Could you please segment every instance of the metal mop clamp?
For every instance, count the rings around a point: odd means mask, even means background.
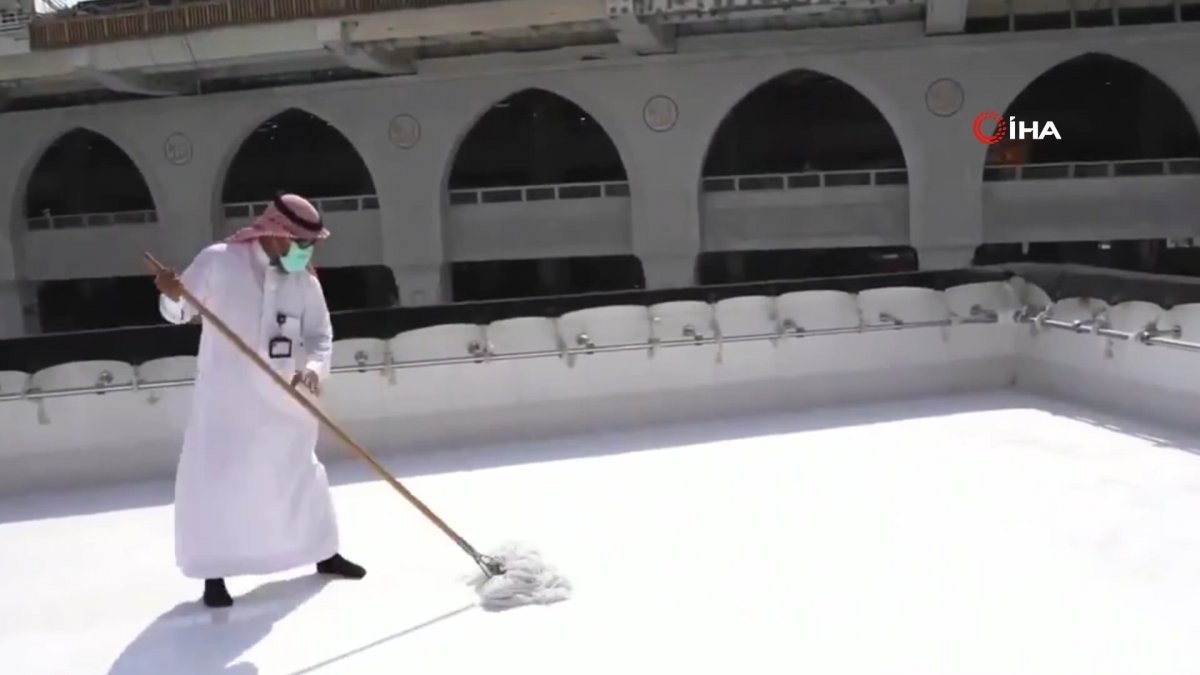
[[[504,564],[495,558],[481,554],[459,535],[384,468],[371,454],[356,442],[310,398],[303,395],[277,372],[252,348],[226,324],[186,289],[181,288],[183,297],[210,325],[232,342],[239,351],[253,362],[299,404],[311,413],[351,450],[370,465],[380,477],[398,492],[473,559],[488,578],[503,575],[506,571]],[[152,272],[157,273],[169,270],[148,253],[143,253],[144,257]]]

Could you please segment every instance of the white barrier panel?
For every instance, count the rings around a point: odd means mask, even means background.
[[[190,415],[193,392],[193,387],[166,386],[158,387],[153,386],[192,381],[196,375],[197,359],[191,356],[179,356],[151,360],[140,365],[134,370],[140,388],[133,392],[120,392],[108,394],[121,400],[129,399],[142,402],[149,407],[144,410],[137,408],[134,413],[153,414],[166,426],[172,429],[184,430]],[[155,434],[148,434],[148,441],[152,442],[156,438]],[[182,445],[180,440],[174,445]]]
[[[859,294],[860,311],[867,324],[891,324],[896,326],[929,324],[950,321],[951,313],[944,294],[936,289],[896,287],[867,290]],[[862,352],[869,355],[871,367],[879,368],[889,364],[896,368],[903,369],[934,363],[946,363],[949,359],[950,328],[946,326],[929,326],[900,331],[869,333],[860,344]]]
[[[387,396],[387,388],[392,385],[395,373],[384,368],[390,363],[388,342],[381,339],[365,338],[334,341],[332,367],[336,373],[324,385],[322,395],[323,403],[331,410],[337,410],[342,419],[348,421],[377,419],[389,413],[382,404]]]
[[[718,385],[771,378],[775,367],[775,343],[762,340],[738,342],[732,341],[739,337],[777,334],[778,326],[775,311],[775,298],[768,296],[742,296],[717,301],[714,310],[714,318],[718,337],[716,358],[721,367],[717,369],[714,380]]]
[[[777,298],[775,306],[778,329],[782,337],[775,351],[774,371],[794,375],[831,372],[857,368],[865,362],[859,351],[863,342],[864,334],[848,333],[827,337],[820,335],[823,331],[846,330],[857,331],[864,324],[856,295],[840,291],[802,291],[782,295]],[[804,337],[812,333],[815,337]]]
[[[1008,285],[1012,288],[1022,306],[1049,307],[1053,302],[1044,290],[1037,286],[1020,277],[1014,277],[1008,281]]]
[[[1167,372],[1176,358],[1190,355],[1163,349],[1154,349],[1134,340],[1124,340],[1111,337],[1102,337],[1105,358],[1111,360],[1110,368],[1113,376],[1118,379],[1141,380],[1147,374],[1155,372]],[[1133,301],[1111,306],[1100,314],[1110,328],[1126,333],[1135,333],[1149,329],[1158,331],[1165,327],[1161,325],[1165,314],[1159,306],[1150,302]],[[1169,382],[1160,383],[1169,386]]]
[[[492,403],[496,406],[517,406],[536,405],[571,397],[573,376],[562,355],[564,346],[558,331],[556,320],[544,317],[522,317],[493,322],[486,327],[485,336],[492,356],[500,358],[488,363],[488,368],[496,372],[494,377],[505,388]],[[506,359],[520,354],[541,354],[545,356],[523,360]],[[553,353],[558,356],[547,356]]]
[[[471,385],[478,378],[472,374],[473,363],[414,367],[423,362],[445,359],[470,359],[485,343],[483,327],[472,324],[450,324],[423,328],[401,333],[390,340],[389,347],[391,360],[398,368],[395,374],[396,385],[388,390],[386,408],[407,416],[468,410],[478,403],[479,394]]]
[[[1019,334],[1024,328],[1016,323],[1016,314],[1023,306],[1013,285],[1002,282],[984,282],[957,286],[947,289],[944,294],[951,316],[959,321],[950,331],[948,350],[952,362],[975,362],[986,371],[985,379],[999,378],[998,387],[1006,377],[1011,379],[1012,369],[1007,365],[1015,362]],[[997,323],[993,324],[977,324],[963,322],[969,319],[995,315]]]
[[[653,380],[645,376],[650,366],[651,319],[648,307],[636,305],[599,307],[575,311],[563,315],[558,321],[559,337],[564,344],[582,349],[583,353],[566,357],[566,365],[573,372],[574,381],[573,392],[580,398],[601,399],[655,387]],[[616,348],[629,345],[626,351],[596,351],[605,348]]]
[[[873,289],[857,294],[835,291],[805,291],[781,295],[736,297],[717,302],[679,301],[650,306],[610,306],[577,311],[558,317],[518,317],[483,326],[456,323],[407,331],[388,340],[354,339],[334,343],[334,374],[326,384],[321,405],[362,443],[379,454],[487,439],[492,442],[606,426],[702,418],[751,410],[794,409],[817,404],[1001,387],[1011,384],[1191,423],[1200,400],[1200,379],[1189,375],[1200,363],[1200,348],[1167,344],[1171,339],[1200,342],[1200,304],[1164,310],[1147,302],[1127,302],[1111,307],[1095,299],[1073,298],[1049,304],[1038,287],[1016,280],[962,285],[942,291],[906,287]],[[47,485],[74,484],[168,474],[174,466],[189,412],[195,358],[171,357],[134,366],[110,360],[64,364],[32,374],[0,372],[0,494]],[[321,453],[332,452],[333,440],[325,436]]]
[[[652,337],[655,344],[647,370],[647,376],[660,384],[662,390],[667,392],[682,389],[711,387],[715,380],[717,368],[717,346],[715,342],[718,332],[713,305],[700,301],[674,301],[654,305],[649,308]],[[682,343],[692,342],[689,346],[674,346]]]

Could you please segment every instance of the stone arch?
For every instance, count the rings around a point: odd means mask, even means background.
[[[816,70],[796,68],[775,76],[756,86],[738,100],[726,113],[709,140],[701,168],[702,177],[864,169],[904,169],[906,162],[900,139],[880,108],[857,88],[842,79]]]
[[[29,222],[47,217],[122,212],[155,212],[156,204],[148,177],[129,152],[107,135],[86,127],[78,126],[58,135],[41,150],[22,182],[19,202],[22,216]]]
[[[580,250],[568,245],[547,251],[531,239],[526,247],[497,254],[488,248],[494,259],[470,258],[450,262],[451,283],[455,300],[472,300],[624,290],[645,286],[645,275],[639,259],[629,251],[614,250],[628,245],[632,203],[606,199],[594,209],[574,203],[576,199],[628,197],[637,189],[629,182],[629,171],[616,122],[612,117],[601,123],[602,107],[582,93],[566,94],[543,87],[525,87],[491,102],[467,125],[447,158],[443,184],[444,204],[453,207],[492,202],[530,201],[528,218],[520,222],[526,232],[546,232],[548,223],[559,222],[560,217],[589,219],[605,232],[607,251],[598,252],[587,243]],[[531,186],[583,184],[559,189],[521,189]],[[488,219],[488,215],[473,211],[462,217]],[[594,116],[578,100],[601,113]],[[491,188],[510,188],[483,193],[477,191]]]
[[[1168,84],[1142,65],[1107,53],[1088,52],[1059,63],[1041,73],[1022,89],[1001,113],[1004,120],[1014,117],[1023,122],[1053,122],[1063,139],[1005,139],[986,148],[984,165],[1043,164],[1200,157],[1200,136],[1194,118],[1180,97]],[[994,124],[985,124],[984,133],[994,131]]]
[[[702,237],[709,242],[697,261],[697,278],[702,285],[826,275],[833,269],[845,275],[916,269],[916,253],[909,245],[908,159],[904,139],[891,121],[897,114],[895,103],[852,72],[834,74],[823,69],[791,66],[760,81],[724,107],[725,113],[715,125],[700,163]],[[890,186],[886,201],[861,203],[857,218],[846,220],[848,230],[868,220],[891,223],[890,234],[876,243],[821,244],[803,234],[806,223],[840,223],[839,206],[802,196],[785,207],[774,202],[762,212],[762,230],[773,234],[742,237],[742,214],[744,208],[755,208],[756,195],[740,191],[868,185]],[[875,236],[878,229],[872,225],[872,232],[854,231],[852,239]],[[847,172],[841,175],[815,176],[825,172]],[[742,192],[736,196],[715,194],[730,191]],[[734,180],[733,176],[760,176]]]
[[[298,107],[290,107],[263,120],[245,135],[228,158],[217,186],[219,202],[225,204],[268,200],[278,190],[293,191],[312,198],[345,197],[375,194],[375,182],[361,153],[349,138],[324,118]]]
[[[547,89],[531,87],[517,91],[492,104],[478,115],[454,147],[446,172],[446,186],[449,190],[556,183],[626,181],[628,177],[625,160],[610,132],[591,114],[569,97]]]

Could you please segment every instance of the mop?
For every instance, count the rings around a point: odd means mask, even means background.
[[[571,584],[553,568],[545,563],[536,549],[518,542],[506,543],[487,555],[481,554],[430,509],[400,482],[311,399],[303,394],[280,375],[252,348],[226,324],[186,289],[182,287],[182,295],[197,311],[205,321],[228,339],[299,404],[311,413],[351,450],[367,463],[385,481],[470,556],[481,571],[469,581],[480,598],[480,607],[490,610],[501,610],[525,605],[548,604],[568,599],[571,593]],[[152,273],[171,272],[148,253],[144,257]]]

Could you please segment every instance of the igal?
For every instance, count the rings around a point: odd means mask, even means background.
[[[1010,116],[1009,121],[1009,131],[1008,138],[1014,140],[1024,140],[1028,132],[1034,140],[1042,140],[1050,135],[1057,140],[1062,140],[1060,134],[1052,121],[1043,123],[1036,121],[1029,123],[1027,127],[1025,122],[1018,121],[1014,116]]]

